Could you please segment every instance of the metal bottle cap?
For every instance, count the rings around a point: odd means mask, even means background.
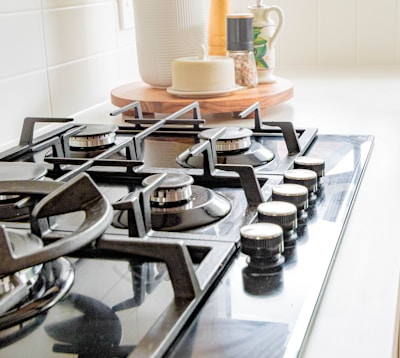
[[[227,51],[250,51],[254,50],[253,33],[253,14],[249,13],[244,13],[240,14],[227,14]]]

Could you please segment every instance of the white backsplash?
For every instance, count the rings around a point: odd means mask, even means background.
[[[109,101],[111,89],[122,84],[139,80],[137,65],[134,29],[122,30],[119,23],[118,0],[1,0],[0,5],[0,89],[2,117],[1,122],[0,149],[14,143],[18,139],[24,116],[70,116],[90,110]],[[277,44],[277,70],[286,68],[339,67],[400,67],[400,0],[276,0],[273,4],[281,7],[285,14],[285,25]],[[245,0],[231,0],[233,12],[247,11],[247,6],[256,2]]]
[[[118,5],[117,0],[1,0],[0,5],[0,89],[2,116],[2,132],[0,136],[0,149],[14,143],[19,137],[24,116],[55,116],[60,117],[71,116],[109,101],[111,89],[122,84],[139,80],[137,66],[134,30],[121,30],[119,22]]]

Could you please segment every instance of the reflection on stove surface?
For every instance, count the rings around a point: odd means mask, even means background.
[[[180,344],[174,353],[166,356],[173,357],[192,357],[196,356],[200,357],[215,358],[221,357],[221,352],[224,352],[223,357],[257,357],[280,358],[283,356],[283,346],[288,335],[287,326],[282,323],[270,323],[230,319],[226,319],[221,317],[216,317],[214,320],[197,322],[189,331],[187,337],[183,338]]]
[[[203,315],[195,320],[179,342],[168,352],[167,357],[210,357],[214,358],[221,357],[221,351],[224,357],[266,357],[281,358],[283,355],[285,342],[289,334],[288,325],[282,322],[270,322],[262,320],[250,320],[243,318],[234,316],[234,308],[229,300],[226,300],[226,293],[230,291],[229,283],[225,281],[219,286],[218,290],[210,298],[206,306],[203,310]]]
[[[7,329],[2,330],[0,334],[0,348],[4,348],[12,344],[20,341],[27,336],[31,334],[39,327],[40,327],[46,318],[47,312],[44,312],[29,320],[14,326]]]
[[[44,313],[51,308],[62,299],[72,286],[74,279],[74,269],[70,261],[64,258],[60,258],[43,265],[38,275],[37,280],[33,285],[29,282],[22,284],[24,290],[28,292],[12,307],[0,316],[0,329],[6,329],[22,323]],[[6,304],[9,296],[13,296],[14,292],[22,288],[17,286],[6,294],[0,295],[1,300]]]
[[[53,345],[53,352],[60,353],[76,354],[80,357],[104,358],[119,357],[126,357],[134,348],[134,346],[121,346],[122,332],[122,325],[116,313],[109,307],[99,301],[87,296],[71,293],[60,303],[61,309],[65,306],[70,306],[68,310],[76,310],[78,316],[71,318],[67,318],[56,323],[50,324],[45,326],[46,333],[55,340],[63,343],[57,343]]]

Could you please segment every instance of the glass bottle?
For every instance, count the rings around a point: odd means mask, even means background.
[[[257,86],[258,82],[257,68],[254,50],[253,35],[253,14],[249,13],[245,13],[241,14],[227,14],[227,55],[234,59],[235,67],[235,80],[237,85],[250,88]]]

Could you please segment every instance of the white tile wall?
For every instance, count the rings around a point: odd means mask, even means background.
[[[277,45],[277,66],[283,67],[320,66],[360,67],[365,66],[400,66],[400,0],[334,0],[277,0],[272,3],[280,6],[285,14],[285,25]],[[257,2],[246,0],[233,0],[233,8],[238,11],[246,11],[247,6]],[[264,1],[265,4],[273,4],[268,1]]]
[[[117,10],[114,3],[109,2],[91,6],[65,8],[45,11],[43,17],[45,43],[47,54],[48,65],[53,66],[62,64],[66,62],[78,60],[104,52],[112,50],[116,43],[118,27],[115,22],[109,20],[118,17]]]
[[[0,5],[0,93],[1,102],[3,130],[0,135],[0,150],[15,143],[19,136],[24,116],[70,116],[94,107],[109,100],[109,94],[111,89],[121,84],[138,80],[134,30],[120,30],[117,0],[1,0]]]
[[[0,73],[1,123],[3,129],[0,136],[0,150],[18,139],[24,116],[70,116],[109,101],[109,91],[120,84],[139,80],[137,65],[134,30],[121,30],[119,26],[118,0],[0,0]],[[285,25],[277,45],[277,67],[288,68],[323,66],[351,67],[374,66],[400,66],[400,0],[278,0],[267,3],[280,6],[285,14]],[[247,11],[247,6],[256,2],[248,0],[231,0],[233,11]]]
[[[5,14],[0,14],[0,42],[1,46],[0,67],[0,79],[22,74],[44,68],[45,66],[45,60],[44,45],[42,29],[42,19],[40,11],[32,11],[28,12],[20,12]]]

